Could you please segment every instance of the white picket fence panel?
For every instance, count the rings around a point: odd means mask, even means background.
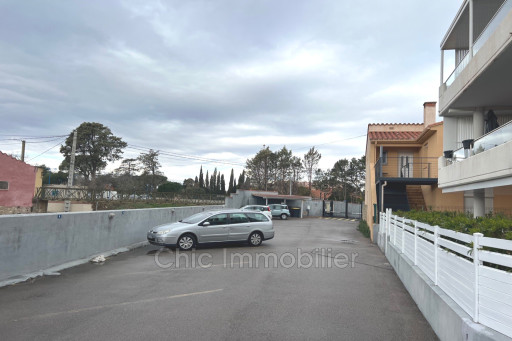
[[[496,330],[512,338],[512,273],[488,266],[492,264],[499,265],[512,269],[512,255],[483,250],[483,247],[504,250],[512,253],[512,241],[486,237],[479,233],[471,235],[453,231],[396,216],[390,209],[380,213],[379,243],[387,251],[389,247],[393,247],[420,269],[430,279],[477,322]]]

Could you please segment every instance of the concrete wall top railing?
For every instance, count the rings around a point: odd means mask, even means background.
[[[146,232],[151,228],[158,225],[177,221],[196,213],[207,210],[221,209],[225,206],[199,206],[164,208],[66,213],[31,214],[21,215],[8,215],[0,216],[0,282],[23,276],[106,252],[146,241]]]

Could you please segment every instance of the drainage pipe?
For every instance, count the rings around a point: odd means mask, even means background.
[[[387,181],[383,181],[385,182],[381,185],[381,208],[380,212],[384,212],[384,187],[388,186],[387,185]]]

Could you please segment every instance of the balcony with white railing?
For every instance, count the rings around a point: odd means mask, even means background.
[[[452,151],[445,152],[445,161],[444,166],[439,171],[439,187],[444,188],[452,187],[461,190],[478,189],[490,187],[499,185],[503,186],[512,184],[512,120],[498,128],[493,130],[476,140],[464,140],[465,147]]]

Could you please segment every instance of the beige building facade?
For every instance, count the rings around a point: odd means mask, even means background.
[[[408,210],[412,209],[425,210],[450,210],[459,211],[463,209],[463,195],[459,193],[451,194],[443,194],[437,183],[438,173],[438,158],[443,155],[443,122],[435,122],[436,114],[436,102],[425,102],[424,107],[424,124],[372,124],[368,125],[366,152],[366,168],[365,201],[363,216],[373,232],[373,223],[377,222],[378,212],[388,208],[395,210]]]

